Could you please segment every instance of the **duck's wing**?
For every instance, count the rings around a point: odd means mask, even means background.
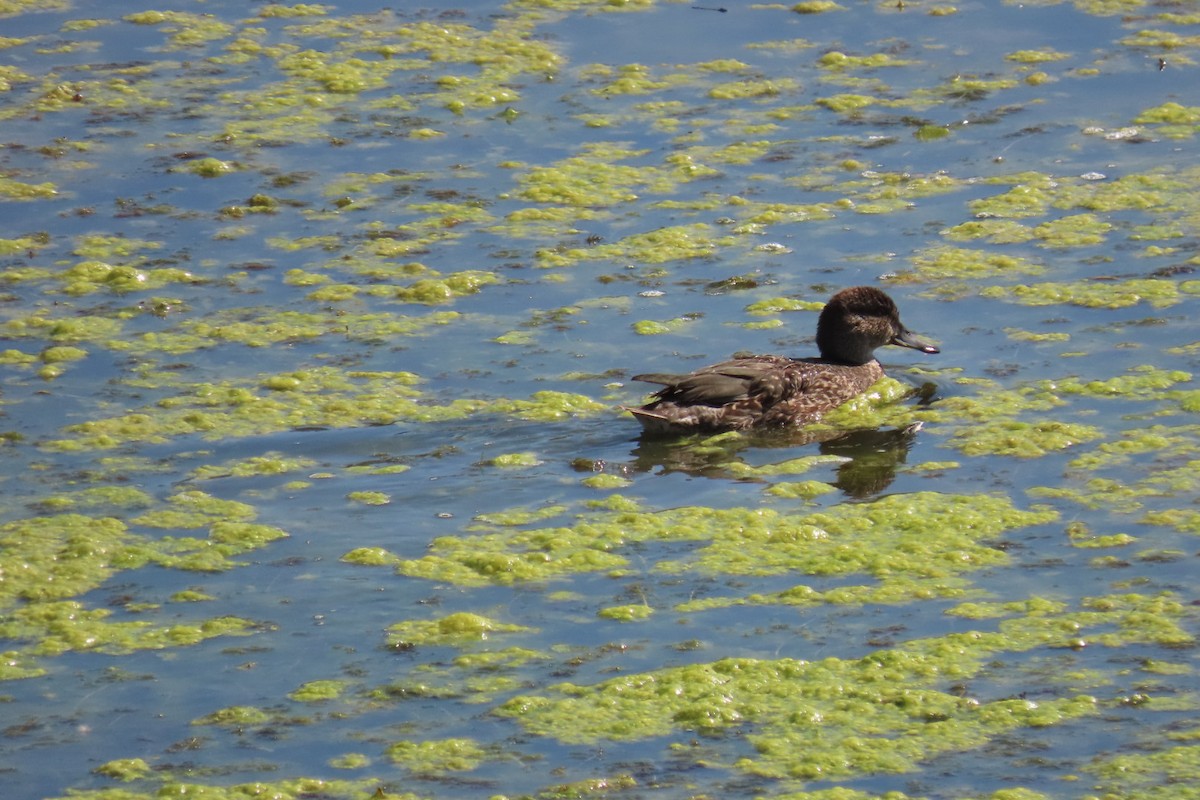
[[[746,399],[765,382],[770,383],[772,374],[793,363],[792,359],[775,356],[755,356],[735,359],[706,367],[685,375],[657,373],[637,375],[632,379],[657,384],[665,387],[656,393],[655,398],[681,405],[701,405],[719,407]]]

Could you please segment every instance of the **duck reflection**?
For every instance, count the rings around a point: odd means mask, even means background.
[[[869,498],[885,490],[895,479],[898,467],[904,463],[921,427],[921,422],[901,428],[853,430],[779,431],[750,434],[729,434],[706,438],[666,439],[654,436],[643,436],[633,451],[632,470],[636,472],[685,473],[701,477],[758,481],[763,479],[753,475],[746,475],[731,465],[744,463],[741,454],[748,449],[791,449],[817,443],[819,454],[836,456],[843,460],[836,469],[836,478],[831,484],[851,498]]]

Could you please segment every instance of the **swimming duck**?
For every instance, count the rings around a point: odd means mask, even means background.
[[[776,355],[745,355],[686,374],[639,374],[632,379],[662,385],[649,403],[639,408],[627,408],[650,433],[712,432],[805,424],[863,392],[885,374],[873,351],[883,345],[896,345],[935,355],[940,349],[912,334],[900,321],[897,306],[887,294],[872,286],[857,286],[841,290],[830,299],[819,315],[816,340],[821,357],[800,359]]]

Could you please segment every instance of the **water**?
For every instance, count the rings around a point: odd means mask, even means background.
[[[958,7],[867,5],[803,16],[785,8],[588,4],[559,9],[481,3],[410,10],[344,4],[317,17],[259,17],[238,3],[186,7],[231,27],[204,33],[202,17],[76,25],[104,8],[13,13],[4,23],[12,88],[0,97],[6,191],[0,411],[3,659],[39,674],[4,673],[0,757],[7,797],[236,795],[257,781],[279,796],[525,797],[596,779],[626,797],[765,796],[829,789],[951,798],[1022,788],[1054,797],[1129,796],[1196,781],[1187,743],[1194,732],[1195,444],[1194,124],[1135,123],[1146,110],[1191,102],[1192,39],[1167,49],[1136,46],[1139,30],[1194,36],[1196,23],[1151,4],[1122,10],[983,2]],[[780,297],[816,301],[859,282],[885,286],[910,327],[941,342],[941,356],[881,350],[888,373],[927,395],[898,403],[873,434],[824,443],[775,436],[684,443],[640,440],[635,422],[613,409],[642,397],[629,374],[700,366],[739,350],[811,353],[813,313],[750,314],[751,304]],[[701,676],[734,660],[795,675],[729,684],[710,702]],[[573,722],[557,727],[541,710],[505,715],[517,696],[570,708],[562,683],[585,687]],[[80,283],[88,260],[140,269],[143,283]],[[468,271],[483,282],[432,303],[412,286]],[[1040,306],[997,291],[1054,282],[1066,286]],[[983,238],[955,238],[950,229],[976,220],[1019,223]],[[230,520],[288,533],[251,545],[229,533]],[[893,60],[839,71],[820,60],[831,51]],[[185,637],[230,617],[248,621],[241,635]],[[821,453],[840,457],[793,475],[770,467]],[[227,548],[222,570],[169,562],[178,551],[204,559]],[[998,216],[986,205],[1015,187],[1032,199]],[[90,539],[104,517],[122,521],[129,540]],[[576,413],[548,416],[541,392],[570,400]],[[463,613],[522,629],[481,634]],[[302,693],[315,681],[340,681],[329,700]],[[344,559],[365,547],[387,558],[373,567]],[[191,171],[205,157],[230,166],[212,178]],[[835,110],[838,95],[868,97],[858,110]],[[659,337],[634,332],[647,319],[673,328]],[[947,247],[974,252],[966,262],[937,261]],[[678,688],[637,702],[644,684]],[[1139,127],[1132,139],[1084,132]],[[680,229],[693,249],[667,257]],[[797,661],[844,672],[813,678]],[[890,664],[878,686],[863,663]],[[392,626],[444,621],[433,633]],[[468,763],[446,760],[461,738]],[[980,631],[978,652],[955,638]],[[796,547],[787,536],[826,533]]]

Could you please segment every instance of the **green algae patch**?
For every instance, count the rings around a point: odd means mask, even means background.
[[[338,680],[318,680],[305,683],[287,695],[292,701],[308,703],[320,702],[338,699],[343,696],[349,685],[348,681]]]
[[[744,478],[749,477],[762,478],[780,476],[804,474],[814,469],[827,465],[844,463],[845,459],[834,455],[816,455],[801,457],[759,466],[754,466],[737,461],[729,466],[735,476]]]
[[[93,771],[98,774],[124,782],[128,782],[146,777],[151,771],[150,765],[140,757],[130,759],[119,759],[107,762],[97,767]]]
[[[1178,303],[1180,299],[1179,287],[1173,281],[1151,278],[1106,281],[1049,282],[1002,287],[998,286],[988,287],[980,290],[980,295],[989,298],[1009,300],[1028,306],[1044,306],[1065,304],[1091,308],[1105,308],[1112,309],[1129,307],[1145,302],[1155,308],[1167,307]]]
[[[1034,422],[1000,418],[983,422],[961,430],[950,439],[949,444],[969,456],[996,455],[1020,458],[1037,458],[1052,452],[1063,450],[1101,438],[1104,434],[1099,428],[1090,425],[1049,420],[1042,420]]]
[[[1098,790],[1104,797],[1136,797],[1151,800],[1164,800],[1183,791],[1181,787],[1196,786],[1200,779],[1200,745],[1188,744],[1171,746],[1164,743],[1159,743],[1143,752],[1099,756],[1082,769],[1092,776]]]
[[[1200,107],[1184,106],[1175,102],[1168,102],[1159,106],[1147,109],[1134,118],[1134,124],[1155,125],[1157,132],[1169,138],[1181,139],[1195,136],[1200,130]]]
[[[528,467],[537,466],[543,463],[536,453],[530,452],[521,452],[517,453],[504,454],[493,457],[484,462],[487,466],[506,467]]]
[[[860,69],[876,69],[886,67],[910,66],[916,62],[902,59],[888,53],[875,53],[867,55],[852,55],[836,50],[825,53],[816,60],[817,65],[823,68],[839,72]]]
[[[152,510],[132,520],[137,525],[156,528],[199,528],[221,521],[232,519],[243,521],[253,519],[257,513],[253,506],[238,501],[224,500],[198,490],[188,490],[171,496],[168,501],[170,508]]]
[[[387,493],[375,491],[356,491],[346,494],[348,500],[354,503],[371,506],[380,506],[389,504],[392,498]]]
[[[537,266],[544,268],[567,267],[583,261],[599,260],[620,263],[653,264],[709,258],[734,242],[734,237],[714,236],[712,227],[704,222],[686,225],[670,226],[643,233],[631,234],[616,242],[602,244],[589,248],[543,249],[537,251]]]
[[[534,393],[528,400],[508,399],[495,400],[486,406],[487,410],[511,415],[528,420],[550,422],[580,416],[587,416],[610,411],[610,407],[581,394],[542,390]]]
[[[104,291],[122,294],[156,290],[175,283],[191,284],[197,281],[192,274],[184,270],[176,268],[146,269],[127,264],[114,265],[103,261],[87,260],[78,263],[62,273],[63,290],[67,295],[82,296]]]
[[[74,346],[53,346],[43,350],[38,356],[45,364],[55,364],[80,360],[84,358],[88,355],[88,351]]]
[[[1052,520],[1056,515],[1049,510],[1025,511],[1014,508],[1006,498],[918,493],[910,495],[891,496],[860,506],[838,506],[809,515],[787,515],[765,509],[717,512],[699,509],[682,510],[655,515],[675,526],[716,527],[711,544],[699,549],[691,559],[661,562],[658,568],[670,574],[696,568],[708,573],[746,575],[804,574],[817,576],[867,574],[884,581],[902,576],[934,582],[963,573],[1007,562],[1006,556],[987,542],[1005,531]]]
[[[731,82],[712,87],[708,93],[709,97],[719,100],[742,100],[769,97],[774,97],[778,95],[798,92],[800,88],[799,82],[789,78],[781,78],[773,80],[748,80]]]
[[[845,7],[831,0],[805,0],[791,7],[791,11],[803,15],[825,13],[835,11],[845,10]]]
[[[237,167],[229,162],[210,157],[206,157],[190,162],[183,169],[192,174],[205,178],[214,178],[237,171]]]
[[[604,473],[605,474],[594,475],[583,479],[580,483],[587,488],[601,490],[614,490],[628,487],[632,484],[631,480],[619,475]]]
[[[396,565],[401,561],[397,556],[380,547],[360,547],[347,552],[341,558],[342,562],[366,566],[379,566]]]
[[[370,758],[364,754],[358,753],[348,753],[331,759],[328,762],[332,768],[349,770],[358,769],[363,769],[371,765],[372,762]]]
[[[748,725],[754,732],[746,735],[757,752],[730,765],[742,773],[778,778],[831,780],[856,775],[915,771],[920,762],[942,753],[963,751],[1024,729],[1046,727],[1097,713],[1094,700],[1083,696],[1033,701],[1010,699],[985,702],[946,693],[935,687],[945,680],[945,656],[899,650],[878,652],[854,661],[830,658],[819,661],[732,659],[623,676],[591,686],[560,684],[543,695],[518,696],[501,705],[494,713],[511,718],[530,732],[570,743],[593,743],[607,739],[629,741],[697,733],[714,736]],[[962,676],[976,673],[996,643],[985,639],[960,656],[951,656],[955,667],[947,673]]]
[[[419,421],[465,417],[480,412],[504,413],[526,419],[550,421],[608,411],[610,407],[578,394],[541,391],[527,399],[455,400],[445,405],[422,401],[418,392],[407,387],[418,379],[409,372],[348,372],[327,366],[279,376],[264,376],[245,382],[200,383],[182,387],[180,392],[151,406],[114,417],[98,418],[62,429],[70,438],[47,441],[44,446],[51,450],[112,449],[131,442],[164,442],[176,436],[197,434],[212,440],[312,426],[343,428],[371,424],[391,424],[405,419]]]
[[[401,574],[470,586],[547,580],[576,573],[613,571],[628,564],[624,552],[635,543],[685,541],[700,543],[689,558],[659,561],[654,570],[671,574],[698,572],[702,574],[775,575],[797,572],[814,575],[869,575],[882,582],[906,583],[896,596],[912,598],[924,591],[940,593],[940,585],[964,573],[1006,562],[1006,556],[988,541],[1007,530],[1052,521],[1056,515],[1048,509],[1018,510],[1002,497],[946,495],[929,492],[883,498],[872,503],[838,507],[814,514],[787,514],[771,509],[716,509],[689,507],[653,512],[618,507],[581,514],[574,525],[548,528],[480,528],[469,536],[438,537],[424,557],[395,564]],[[809,463],[785,465],[777,471],[808,468]],[[829,601],[865,602],[832,594]],[[382,556],[378,563],[392,564],[391,556]]]
[[[274,716],[265,710],[252,706],[233,706],[224,708],[194,720],[191,724],[202,726],[210,725],[214,726],[238,728],[257,726],[267,724],[273,720]]]
[[[763,299],[745,307],[745,313],[755,316],[762,316],[794,311],[819,311],[824,304],[818,301],[806,301],[788,297]]]
[[[25,606],[13,611],[0,620],[0,636],[20,640],[37,640],[27,651],[33,656],[55,656],[70,652],[92,651],[110,654],[123,654],[141,650],[154,650],[193,645],[214,637],[233,635],[249,635],[259,627],[252,621],[235,617],[219,617],[196,623],[155,626],[147,620],[111,621],[113,612],[108,609],[88,609],[81,603],[70,601],[57,601]]]
[[[649,618],[653,613],[655,609],[643,604],[629,604],[631,605],[615,606],[602,609],[597,612],[598,618],[621,622],[634,622]]]
[[[869,107],[876,105],[879,101],[875,98],[865,95],[844,93],[818,99],[814,102],[820,106],[836,113],[845,114],[853,114]]]
[[[210,480],[222,478],[244,478],[258,476],[284,475],[291,472],[310,469],[317,465],[316,460],[305,457],[289,457],[277,452],[271,452],[260,456],[255,456],[197,467],[189,475],[194,480]]]
[[[1033,234],[1045,247],[1070,247],[1093,246],[1104,242],[1108,233],[1114,228],[1112,224],[1099,218],[1093,214],[1079,214],[1064,217],[1060,219],[1040,224],[1032,229]]]
[[[138,538],[131,534],[124,523],[114,518],[97,518],[76,514],[62,514],[15,521],[0,526],[0,572],[5,578],[0,584],[0,608],[11,608],[21,601],[40,601],[62,599],[82,594],[96,587],[130,561],[141,563],[144,559],[138,547]]]
[[[1043,49],[1041,50],[1021,50],[1010,53],[1005,56],[1006,60],[1024,64],[1039,64],[1064,60],[1070,58],[1069,54],[1063,53],[1059,51],[1051,49]]]
[[[182,590],[171,595],[169,599],[172,602],[184,603],[205,602],[216,601],[216,597],[197,590]]]
[[[1005,328],[1004,332],[1009,339],[1014,341],[1039,343],[1046,342],[1065,342],[1070,340],[1070,334],[1061,332],[1053,333],[1028,331],[1011,328]]]
[[[219,21],[213,14],[196,14],[174,11],[146,11],[126,15],[122,18],[127,22],[142,25],[161,26],[169,34],[173,47],[181,49],[195,47],[230,36],[234,29],[230,24]]]
[[[539,509],[511,509],[480,514],[475,516],[476,520],[492,525],[505,526],[518,526],[556,517],[561,515],[567,510],[567,506],[557,505],[550,505]]]
[[[481,765],[488,758],[488,751],[472,739],[458,738],[450,739],[396,742],[387,747],[386,754],[393,762],[401,765],[419,775],[432,776],[452,772],[470,771]]]
[[[936,246],[912,256],[913,271],[899,275],[901,281],[939,282],[949,280],[990,278],[1014,275],[1040,275],[1045,270],[1043,266],[1022,257],[981,250],[943,246]]]
[[[55,197],[59,193],[56,185],[50,182],[45,182],[38,184],[25,183],[0,174],[0,198],[18,201],[36,201]]]
[[[502,623],[477,614],[460,612],[435,620],[415,620],[392,624],[387,630],[389,647],[405,649],[421,646],[446,646],[463,647],[488,640],[496,634],[512,633],[530,631],[528,627],[514,624]]]
[[[674,333],[688,326],[692,319],[685,317],[681,317],[666,321],[642,320],[633,323],[631,327],[637,335],[648,336],[661,335]]]
[[[1062,395],[1082,395],[1094,397],[1115,397],[1137,399],[1154,399],[1167,396],[1162,390],[1191,381],[1193,374],[1180,370],[1166,370],[1147,365],[1143,365],[1129,369],[1126,374],[1107,379],[1084,381],[1073,377],[1046,382],[1044,387]]]

